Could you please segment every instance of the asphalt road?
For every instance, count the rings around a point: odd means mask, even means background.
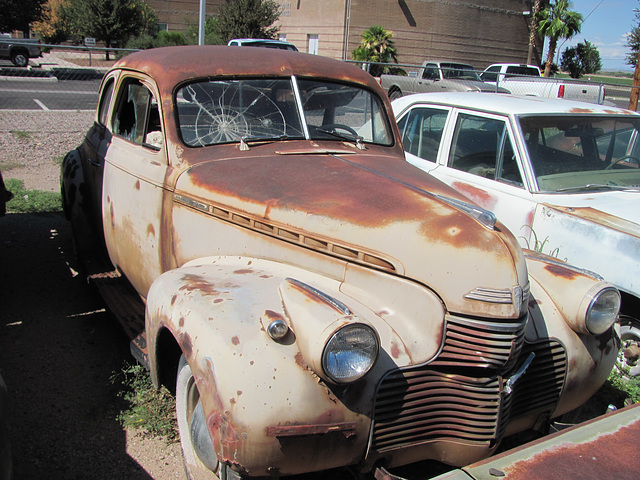
[[[84,80],[60,80],[55,77],[32,78],[0,77],[0,110],[95,110],[97,104],[100,81],[96,79]]]

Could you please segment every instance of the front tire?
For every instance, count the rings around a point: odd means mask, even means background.
[[[393,101],[403,96],[401,91],[399,89],[395,89],[390,92],[389,97],[390,101]]]
[[[628,376],[633,377],[640,376],[640,321],[636,318],[621,314],[620,319],[621,347],[618,359],[618,366],[629,370]]]
[[[14,53],[11,56],[11,60],[14,65],[18,67],[26,67],[28,64],[29,59],[28,55],[21,51]]]
[[[191,369],[183,354],[179,361],[176,385],[176,411],[182,451],[187,479],[191,480],[211,475],[213,473],[219,476],[220,465],[218,461],[207,429],[199,391]],[[195,472],[201,472],[200,476]]]

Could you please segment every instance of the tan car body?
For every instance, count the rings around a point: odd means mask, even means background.
[[[429,458],[461,466],[490,455],[504,435],[527,429],[581,405],[603,383],[616,359],[618,340],[613,328],[598,337],[584,331],[584,317],[590,298],[609,284],[534,254],[526,258],[515,239],[500,223],[489,228],[454,205],[465,197],[406,162],[389,102],[380,86],[367,73],[340,62],[300,53],[219,47],[180,47],[135,53],[119,61],[103,82],[103,103],[84,145],[67,156],[63,165],[63,197],[77,236],[102,230],[110,261],[146,302],[145,351],[153,380],[158,384],[177,363],[171,346],[176,344],[193,372],[213,450],[221,465],[247,476],[288,475],[351,466],[366,473],[381,464],[391,467]],[[199,148],[186,147],[179,134],[175,101],[176,87],[199,78],[287,77],[292,75],[355,84],[380,97],[393,141],[388,146],[339,140],[287,140],[258,142],[244,149],[242,141]],[[112,81],[116,93],[124,80],[134,77],[158,98],[163,136],[162,144],[150,149],[114,134],[110,119],[119,99],[104,94],[105,85]],[[371,326],[379,341],[379,354],[370,371],[359,381],[337,385],[324,371],[321,359],[326,342],[343,326],[354,323]],[[187,466],[193,478],[216,478],[192,453],[184,452]],[[289,329],[285,338],[274,340],[267,332],[272,321],[283,320]],[[90,155],[103,156],[101,176],[91,171]],[[100,192],[87,192],[90,176]]]

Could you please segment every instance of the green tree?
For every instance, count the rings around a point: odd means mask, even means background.
[[[24,36],[28,36],[31,23],[39,20],[42,10],[42,6],[46,0],[0,0],[0,32],[11,32],[15,30],[23,32]]]
[[[225,43],[234,38],[260,38],[275,39],[280,29],[276,26],[271,26],[280,18],[281,6],[274,0],[227,0],[220,8],[214,24],[213,36],[217,36],[219,43]]]
[[[587,40],[583,43],[578,43],[577,46],[567,48],[563,53],[561,63],[561,68],[569,73],[572,78],[580,78],[582,75],[595,73],[602,68],[601,58],[597,48]]]
[[[628,44],[624,45],[632,51],[627,55],[626,59],[626,63],[635,67],[637,63],[639,48],[640,50],[640,10],[636,8],[635,10],[634,8],[636,25],[632,29],[627,38],[627,43]]]
[[[393,39],[392,41],[393,33],[380,26],[371,26],[361,34],[361,43],[354,49],[352,55],[354,60],[370,62],[385,63],[398,62],[397,56],[397,52]],[[377,64],[371,64],[369,70],[372,76],[380,76],[385,70],[386,66]]]
[[[41,38],[44,43],[53,44],[61,43],[68,39],[72,28],[69,16],[69,8],[70,0],[47,0],[43,6],[40,20],[32,24],[32,31]]]
[[[104,42],[108,49],[116,44],[124,46],[130,38],[147,33],[155,37],[158,21],[155,12],[142,0],[70,0],[69,11],[74,34],[80,37],[91,37]],[[105,59],[109,60],[109,54],[107,50]]]
[[[568,0],[556,0],[554,4],[540,10],[538,21],[538,33],[542,36],[549,38],[549,49],[547,59],[545,66],[544,75],[549,76],[556,51],[557,45],[559,39],[570,39],[581,31],[582,17],[580,13],[569,10],[570,5]]]

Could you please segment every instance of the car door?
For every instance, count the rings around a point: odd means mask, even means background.
[[[427,105],[416,105],[397,120],[402,133],[407,161],[426,171],[459,191],[484,208],[495,213],[498,219],[506,225],[524,246],[529,246],[533,236],[531,227],[535,210],[535,203],[526,183],[520,154],[516,148],[515,138],[506,117],[468,112]]]
[[[105,238],[111,260],[125,275],[140,294],[145,296],[151,283],[163,270],[163,224],[164,204],[170,197],[165,189],[164,181],[168,166],[160,107],[156,88],[150,79],[129,73],[119,80],[111,119],[112,141],[105,155],[103,193],[102,197]]]
[[[104,157],[111,142],[111,133],[107,127],[108,116],[112,104],[114,85],[119,72],[114,70],[104,79],[100,93],[97,116],[93,124],[87,133],[84,141],[79,148],[83,164],[83,173],[90,204],[88,208],[91,212],[90,219],[92,228],[98,238],[103,239],[101,218],[102,206],[102,197]]]
[[[473,200],[482,207],[495,213],[497,217],[520,241],[523,246],[534,248],[530,240],[536,236],[531,229],[536,206],[527,184],[523,160],[515,142],[515,137],[507,118],[495,115],[457,110],[450,119],[453,127],[449,132],[450,137],[444,140],[449,150],[441,151],[440,164],[432,174]]]

